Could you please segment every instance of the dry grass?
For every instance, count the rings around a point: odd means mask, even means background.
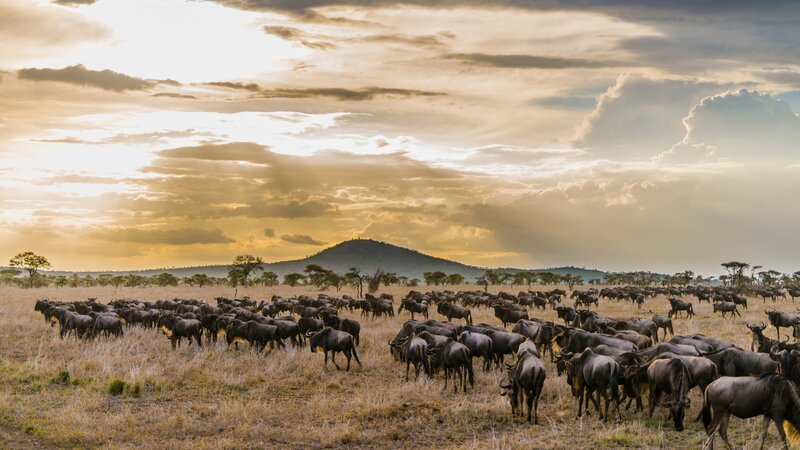
[[[594,413],[578,421],[568,387],[551,366],[540,403],[540,426],[532,426],[512,416],[506,398],[499,395],[499,373],[476,372],[476,388],[465,395],[442,391],[442,379],[404,383],[404,366],[392,360],[386,344],[409,316],[375,320],[344,312],[362,322],[361,369],[355,363],[350,373],[323,368],[323,355],[292,349],[260,355],[245,349],[227,349],[222,341],[212,348],[183,347],[173,353],[167,339],[153,330],[130,329],[123,339],[88,342],[58,339],[56,328],[50,328],[32,307],[36,297],[69,300],[96,297],[105,302],[115,298],[197,298],[212,302],[217,295],[233,296],[231,288],[179,288],[98,289],[94,288],[27,290],[0,288],[0,423],[39,437],[45,443],[62,447],[153,448],[492,448],[701,448],[706,438],[700,423],[693,421],[703,400],[694,392],[685,432],[677,433],[659,410],[651,421],[623,409],[623,422],[603,424]],[[751,308],[738,320],[724,320],[711,314],[711,306],[695,304],[695,320],[675,320],[677,334],[700,332],[732,340],[749,349],[749,336],[745,320],[764,320],[764,304],[751,298]],[[732,420],[730,436],[736,446],[757,447],[759,437],[758,420]],[[256,298],[317,292],[282,287],[245,290],[238,293]],[[601,301],[599,312],[612,317],[630,317],[638,312],[628,304]],[[665,313],[667,301],[662,298],[646,302],[641,315],[648,316],[647,310]],[[473,311],[474,321],[495,323],[491,309]],[[535,315],[554,321],[554,310]],[[768,445],[777,446],[775,431],[771,429]],[[406,290],[393,288],[386,291],[401,297]],[[792,303],[784,301],[779,307],[793,311]],[[118,384],[116,395],[110,393],[113,380]]]

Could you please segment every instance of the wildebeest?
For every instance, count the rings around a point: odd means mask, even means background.
[[[407,298],[402,300],[398,309],[398,316],[404,308],[405,309],[410,312],[413,320],[414,318],[414,314],[421,314],[426,320],[428,317],[428,303],[423,301],[424,302],[418,302],[409,298]]]
[[[158,322],[158,326],[169,336],[171,343],[173,349],[180,346],[181,339],[186,337],[189,341],[190,346],[193,338],[197,341],[198,346],[202,346],[202,340],[203,330],[201,322],[195,319],[186,319],[168,314],[162,316]]]
[[[667,331],[669,331],[670,335],[674,336],[674,332],[671,318],[658,315],[654,315],[652,320],[656,325],[659,329],[664,329],[664,335],[663,339],[666,339]]]
[[[501,321],[504,327],[511,323],[515,323],[521,320],[527,320],[529,317],[526,309],[515,308],[511,306],[503,304],[494,304],[495,317]]]
[[[350,334],[354,337],[356,346],[360,345],[360,334],[361,326],[356,320],[345,318],[344,319],[334,315],[323,315],[323,321],[325,326],[328,326],[340,331],[344,331]]]
[[[463,386],[463,391],[466,392],[468,378],[470,387],[474,387],[474,373],[469,349],[464,345],[455,341],[451,338],[447,338],[447,340],[443,345],[429,349],[429,355],[431,359],[431,367],[434,373],[440,368],[444,370],[445,374],[445,388],[446,390],[449,377],[452,374],[454,381],[454,392],[458,391],[459,386]],[[456,375],[458,378],[458,384],[455,384]]]
[[[694,317],[693,307],[691,303],[689,302],[673,298],[668,299],[671,307],[667,317],[671,318],[674,316],[679,316],[681,311],[686,311],[688,319]]]
[[[347,360],[346,372],[350,370],[351,357],[354,357],[359,366],[361,365],[355,346],[354,337],[347,332],[336,330],[330,327],[326,327],[315,333],[307,333],[306,337],[310,339],[310,348],[312,353],[322,350],[325,357],[325,365],[327,368],[328,356],[328,352],[331,352],[331,360],[336,368],[341,369],[335,361],[335,353],[342,352]]]
[[[730,318],[734,318],[737,314],[740,318],[741,316],[738,310],[736,304],[731,302],[718,302],[713,305],[713,312],[720,312],[724,319],[726,313],[730,313]]]
[[[577,316],[577,312],[573,308],[565,306],[558,306],[556,310],[558,318],[563,319],[566,325],[567,325],[573,322]]]
[[[662,393],[670,394],[672,398],[664,401],[664,405],[670,409],[670,415],[677,431],[682,431],[685,408],[691,403],[688,394],[692,382],[689,370],[681,359],[674,358],[672,359],[661,359],[655,360],[647,366],[646,372],[649,385],[649,414],[651,418],[656,405],[660,402]]]
[[[508,377],[509,381],[505,385],[501,382],[500,386],[504,389],[502,395],[507,395],[510,401],[513,414],[523,415],[522,405],[524,401],[527,408],[527,420],[531,423],[531,413],[533,409],[533,418],[534,424],[538,424],[538,403],[546,377],[546,370],[543,362],[529,348],[521,351],[516,362],[507,366]]]
[[[492,363],[495,359],[492,339],[487,335],[480,333],[476,333],[466,330],[459,335],[458,341],[466,346],[470,351],[471,357],[484,357],[484,371],[490,370]]]
[[[228,345],[240,339],[247,341],[251,347],[255,346],[258,352],[262,352],[268,343],[272,350],[276,342],[280,348],[285,348],[285,344],[278,336],[278,326],[253,321],[243,322],[236,320],[229,324],[226,330],[226,338]]]
[[[705,392],[701,416],[706,432],[710,437],[709,449],[713,449],[715,432],[719,426],[719,434],[728,447],[732,448],[727,435],[728,424],[730,415],[740,418],[749,418],[763,415],[761,447],[763,450],[770,421],[774,423],[785,449],[788,449],[787,432],[794,446],[798,444],[798,428],[800,428],[800,403],[792,381],[780,374],[770,374],[756,377],[722,377],[709,385]]]
[[[780,341],[766,337],[762,332],[766,329],[766,325],[761,321],[759,325],[747,324],[748,329],[750,329],[752,334],[751,347],[751,351],[757,351],[763,353],[769,353],[769,351],[773,346],[781,343]]]
[[[701,356],[711,360],[716,364],[720,376],[738,376],[759,375],[769,373],[775,373],[779,368],[779,363],[771,359],[769,355],[763,353],[749,352],[734,347],[723,349],[708,353],[702,353]]]
[[[406,370],[405,381],[409,382],[409,371],[412,364],[414,365],[415,373],[415,380],[419,378],[420,367],[424,368],[424,372],[429,378],[432,374],[428,353],[428,345],[426,341],[416,336],[410,336],[402,347],[403,356],[406,362]]]
[[[449,322],[453,318],[464,319],[468,325],[472,325],[472,319],[471,312],[469,309],[456,305],[442,302],[437,305],[437,312],[442,315],[444,315]]]
[[[100,315],[95,320],[89,337],[99,337],[100,335],[122,337],[123,333],[121,321],[118,317],[112,316]]]
[[[64,316],[66,317],[62,323],[60,335],[61,334],[61,338],[68,337],[74,330],[76,337],[81,338],[90,336],[94,322],[94,320],[91,316],[70,312]]]
[[[791,328],[800,323],[800,315],[791,313],[785,313],[777,311],[766,311],[765,314],[767,314],[770,324],[776,327],[776,332],[778,336],[778,339],[780,339],[780,327]]]
[[[578,355],[562,352],[560,357],[567,358],[567,381],[571,387],[573,396],[578,397],[578,417],[582,417],[582,409],[585,395],[588,403],[590,399],[603,419],[607,421],[610,402],[614,400],[618,420],[622,420],[619,408],[619,394],[618,390],[619,380],[622,375],[618,363],[611,357],[596,354],[588,348]],[[592,395],[596,391],[606,402],[604,415],[598,402]]]

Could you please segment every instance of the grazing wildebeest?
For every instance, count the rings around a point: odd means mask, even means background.
[[[780,327],[791,328],[800,323],[800,315],[791,313],[785,313],[777,311],[766,311],[765,314],[767,314],[770,324],[776,327],[776,332],[779,340],[780,338]]]
[[[448,322],[453,318],[464,319],[468,325],[472,325],[472,320],[471,311],[468,309],[460,306],[442,302],[437,305],[437,312],[441,315],[443,315],[447,318]]]
[[[730,318],[734,318],[737,314],[740,318],[741,316],[738,310],[736,304],[731,302],[718,302],[713,305],[713,312],[720,312],[724,319],[726,313],[730,313]]]
[[[331,351],[331,360],[336,368],[341,369],[335,361],[335,353],[342,352],[347,360],[346,372],[350,370],[351,357],[354,357],[359,366],[361,365],[355,346],[354,337],[347,332],[336,330],[330,327],[325,327],[320,331],[315,333],[307,332],[306,337],[310,339],[310,348],[312,353],[316,353],[318,349],[323,351],[325,358],[325,367],[327,367],[328,357],[328,352]]]
[[[681,311],[685,311],[688,318],[692,318],[694,314],[692,304],[689,302],[673,298],[668,299],[671,307],[667,317],[672,318],[674,315],[679,317]]]
[[[618,421],[622,419],[619,408],[619,394],[618,390],[619,380],[622,375],[619,365],[612,357],[596,354],[588,348],[578,355],[562,352],[559,358],[567,358],[567,381],[571,387],[573,396],[578,397],[578,417],[582,417],[582,409],[585,395],[588,408],[588,401],[591,400],[603,419],[607,421],[610,402],[613,400],[615,403]],[[606,402],[604,415],[598,402],[593,395],[596,390]]]
[[[406,369],[405,381],[409,382],[409,371],[412,364],[414,365],[415,373],[415,380],[419,378],[420,367],[424,368],[424,372],[429,378],[432,374],[428,353],[428,345],[426,341],[416,336],[410,336],[402,347],[403,356],[407,364]]]
[[[650,363],[647,369],[647,376],[650,394],[649,401],[649,414],[651,418],[656,405],[660,403],[662,393],[671,394],[672,398],[664,401],[664,405],[670,409],[670,415],[677,431],[682,431],[685,411],[690,402],[688,395],[692,378],[688,368],[681,359],[657,359]]]
[[[98,337],[102,334],[107,337],[111,335],[118,337],[122,337],[123,335],[122,325],[120,319],[114,316],[107,316],[101,315],[96,318],[89,337]]]
[[[484,371],[490,371],[492,363],[495,359],[492,340],[489,336],[479,333],[472,332],[467,330],[463,332],[459,335],[458,341],[466,346],[470,351],[470,357],[484,357]]]
[[[158,320],[158,325],[170,338],[172,348],[180,347],[181,338],[187,338],[190,346],[193,338],[197,341],[198,346],[202,347],[202,342],[203,328],[201,322],[195,319],[186,319],[171,315],[164,315]]]
[[[670,335],[674,336],[673,324],[671,318],[658,315],[653,315],[652,321],[656,324],[658,328],[664,330],[664,336],[662,340],[666,339],[667,331],[669,331]]]
[[[570,324],[570,323],[574,322],[577,316],[577,312],[573,308],[565,306],[560,306],[556,308],[557,317],[564,320],[566,325]]]
[[[422,314],[425,319],[428,319],[428,303],[424,301],[418,302],[409,298],[407,298],[402,300],[398,309],[398,316],[403,309],[409,311],[413,321],[415,313]]]
[[[446,341],[442,346],[431,348],[428,353],[431,358],[431,366],[434,373],[440,368],[444,370],[445,374],[445,382],[444,389],[446,389],[449,377],[451,372],[454,380],[454,392],[458,391],[459,386],[463,386],[463,391],[466,392],[468,378],[470,387],[474,387],[474,373],[469,349],[464,345],[450,338]],[[458,383],[455,385],[455,379],[458,375]]]
[[[544,364],[531,349],[526,349],[519,354],[516,363],[507,365],[509,383],[505,384],[501,382],[500,387],[504,389],[501,395],[508,395],[513,413],[522,416],[524,412],[522,406],[524,401],[527,407],[527,421],[531,423],[531,413],[533,409],[533,423],[538,425],[538,403],[546,377],[546,370]]]
[[[226,338],[229,344],[239,339],[243,339],[249,343],[251,347],[255,346],[258,352],[262,352],[268,343],[272,350],[276,342],[280,348],[285,348],[285,344],[278,336],[278,326],[253,321],[242,323],[239,321],[235,321],[228,325],[226,332]]]
[[[504,327],[511,323],[515,323],[521,320],[525,320],[529,319],[527,310],[523,308],[523,309],[516,308],[503,304],[494,304],[495,317],[501,321]]]
[[[701,415],[703,423],[710,440],[709,448],[713,450],[715,432],[719,427],[719,433],[728,448],[732,448],[727,435],[728,423],[731,415],[740,418],[763,416],[762,423],[761,449],[763,450],[770,422],[773,422],[783,443],[783,448],[788,450],[787,431],[794,446],[798,444],[798,428],[800,428],[800,403],[792,381],[780,374],[769,374],[755,377],[722,377],[709,385],[705,392]]]
[[[76,337],[81,338],[89,336],[93,328],[94,320],[91,316],[70,312],[64,316],[65,318],[61,328],[61,338],[68,337],[74,330]]]
[[[758,375],[777,372],[779,368],[779,363],[771,359],[770,355],[762,353],[750,352],[733,347],[724,349],[708,353],[703,353],[700,355],[715,363],[719,372],[720,376],[741,376]]]

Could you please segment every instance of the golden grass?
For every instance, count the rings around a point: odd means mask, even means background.
[[[102,339],[92,342],[58,339],[57,328],[51,328],[33,308],[35,298],[73,300],[96,296],[103,303],[115,298],[157,299],[178,297],[203,299],[212,304],[215,296],[232,296],[232,289],[222,288],[72,288],[29,290],[0,288],[0,424],[39,436],[43,443],[66,447],[99,448],[420,448],[701,448],[706,437],[701,424],[693,421],[703,401],[695,391],[684,433],[675,432],[664,410],[658,409],[652,420],[623,408],[623,422],[600,423],[596,412],[577,420],[574,401],[563,378],[557,378],[554,367],[547,361],[548,376],[539,405],[540,426],[512,416],[507,398],[500,396],[500,373],[484,373],[476,363],[476,388],[463,395],[442,391],[443,379],[404,383],[405,366],[393,361],[386,343],[410,316],[405,312],[397,318],[372,320],[359,317],[359,313],[341,312],[362,322],[360,354],[364,367],[353,364],[351,371],[323,370],[323,356],[304,349],[275,350],[260,355],[242,345],[238,352],[221,342],[212,347],[185,346],[172,352],[168,339],[156,330],[130,329],[122,339]],[[674,320],[677,334],[700,332],[736,341],[743,348],[749,348],[750,336],[743,323],[765,319],[763,302],[752,299],[750,309],[742,312],[743,319],[723,320],[706,304],[695,304],[696,318]],[[612,317],[650,316],[648,309],[664,314],[668,308],[665,298],[647,301],[640,313],[629,304],[601,301],[599,312]],[[760,436],[760,420],[732,420],[729,435],[735,446],[757,447]],[[273,295],[318,294],[304,288],[241,288],[238,294],[260,299]],[[472,311],[475,322],[497,323],[490,309]],[[125,383],[119,395],[109,394],[113,379]],[[555,311],[535,312],[536,316],[555,321]],[[395,287],[385,290],[398,298],[407,290]],[[790,301],[780,301],[779,309],[795,310]],[[767,443],[776,445],[777,435],[772,429]]]

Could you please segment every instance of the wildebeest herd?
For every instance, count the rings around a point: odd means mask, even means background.
[[[788,341],[800,334],[800,314],[766,311],[766,321],[746,324],[752,341],[750,351],[739,348],[730,341],[701,334],[675,335],[673,324],[684,312],[690,320],[702,301],[713,303],[711,311],[735,317],[739,306],[747,309],[747,296],[731,289],[716,287],[657,288],[623,287],[582,290],[523,291],[518,293],[470,291],[409,292],[397,305],[397,315],[405,311],[412,316],[388,343],[391,357],[405,365],[404,379],[408,381],[413,366],[414,379],[444,377],[444,389],[466,392],[477,383],[473,359],[478,358],[483,372],[498,371],[503,375],[497,392],[508,399],[512,414],[526,416],[529,422],[539,424],[538,404],[548,376],[548,361],[558,377],[563,377],[576,401],[577,417],[594,410],[603,421],[628,415],[631,408],[651,417],[658,406],[665,407],[675,429],[682,431],[694,390],[703,401],[696,419],[702,421],[711,440],[718,434],[730,446],[727,431],[730,414],[742,418],[763,416],[762,447],[770,422],[774,423],[785,447],[800,427],[800,400],[795,392],[800,381],[800,343]],[[216,299],[216,306],[197,300],[115,300],[106,305],[93,299],[75,302],[37,301],[35,307],[53,327],[57,324],[61,338],[123,338],[125,329],[136,327],[155,329],[169,337],[173,350],[185,339],[200,346],[216,343],[221,335],[229,347],[245,343],[258,352],[290,345],[323,352],[326,367],[329,357],[338,370],[335,354],[343,354],[348,372],[352,358],[361,366],[358,350],[362,325],[354,319],[340,317],[340,310],[361,311],[362,317],[395,316],[395,301],[391,295],[367,296],[363,299],[318,295],[316,299],[305,295],[288,298],[273,296],[271,301]],[[640,312],[645,299],[654,299],[663,296],[665,316],[614,318],[589,309],[604,301],[629,301]],[[499,324],[473,323],[472,311],[478,308],[492,309]],[[554,309],[558,323],[534,317],[536,310]],[[786,298],[781,292],[756,292],[760,298]],[[777,340],[766,336],[767,322],[776,328]],[[429,319],[429,311],[434,307],[443,320]],[[780,327],[791,331],[782,341]]]

